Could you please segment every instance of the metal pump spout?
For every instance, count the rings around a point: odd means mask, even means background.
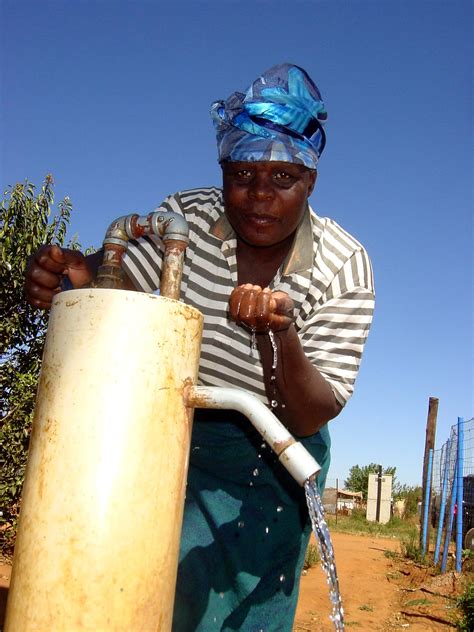
[[[189,229],[184,217],[176,213],[159,211],[143,216],[135,214],[119,217],[112,222],[107,230],[103,245],[104,253],[103,262],[98,271],[95,287],[101,288],[120,289],[124,288],[124,275],[122,269],[122,261],[128,247],[129,239],[135,239],[145,235],[159,235],[163,240],[165,248],[160,287],[160,294],[168,298],[179,299],[180,288],[185,250],[189,242]]]
[[[226,387],[214,387],[190,386],[185,391],[185,399],[187,407],[232,409],[243,413],[253,425],[278,456],[280,462],[302,487],[308,479],[317,476],[321,467],[301,443],[297,442],[287,429],[265,405],[253,395],[242,389]]]

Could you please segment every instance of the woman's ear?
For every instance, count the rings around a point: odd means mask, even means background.
[[[316,170],[311,170],[309,173],[309,178],[310,178],[308,190],[308,198],[309,198],[313,191],[315,187],[317,179],[317,175],[318,175]]]

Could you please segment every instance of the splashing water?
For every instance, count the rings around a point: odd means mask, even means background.
[[[344,612],[343,608],[334,556],[334,551],[328,527],[324,517],[324,510],[314,476],[306,481],[304,486],[309,513],[313,530],[317,540],[321,559],[321,565],[327,577],[330,599],[332,606],[332,613],[330,617],[334,625],[336,632],[344,632]],[[268,334],[272,350],[272,359],[270,383],[272,387],[274,399],[270,399],[270,409],[274,410],[280,405],[277,399],[276,374],[278,363],[278,347],[273,331],[269,329]],[[257,349],[256,339],[256,331],[252,328],[251,345],[251,353]],[[280,582],[284,582],[286,578],[282,573],[280,577]],[[284,507],[278,506],[277,511],[282,511]],[[265,448],[265,442],[260,447]],[[280,407],[285,408],[283,402]],[[265,531],[268,533],[268,526]]]
[[[332,607],[332,613],[330,617],[334,624],[336,632],[344,632],[344,612],[342,604],[336,567],[334,557],[334,551],[328,527],[324,517],[324,512],[323,507],[319,493],[317,489],[315,479],[312,477],[305,482],[305,492],[309,513],[314,534],[318,543],[321,560],[321,565],[327,577],[329,588],[329,594]]]

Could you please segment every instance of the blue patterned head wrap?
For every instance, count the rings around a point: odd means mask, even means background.
[[[235,92],[225,101],[215,101],[211,107],[211,116],[217,132],[217,138],[219,161],[245,162],[264,161],[281,161],[301,164],[311,169],[315,169],[325,145],[325,134],[322,126],[327,118],[321,95],[316,85],[302,68],[289,64],[282,64],[273,67],[265,72],[249,87],[245,93]]]

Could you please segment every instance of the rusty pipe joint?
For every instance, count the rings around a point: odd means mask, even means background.
[[[186,246],[189,242],[189,229],[186,221],[183,216],[173,212],[168,212],[156,211],[144,216],[140,216],[137,214],[131,214],[126,216],[122,216],[114,220],[107,229],[103,244],[115,244],[127,248],[129,239],[135,239],[144,235],[148,235],[153,234],[162,237],[163,241],[175,240],[185,242]]]
[[[103,242],[104,254],[103,263],[98,272],[96,286],[102,288],[123,288],[124,278],[122,268],[122,263],[130,239],[136,239],[144,235],[159,235],[163,240],[165,249],[160,289],[161,295],[178,300],[179,296],[185,250],[189,242],[189,231],[187,223],[183,216],[173,212],[156,211],[144,216],[133,214],[119,217],[112,222],[108,228]]]

